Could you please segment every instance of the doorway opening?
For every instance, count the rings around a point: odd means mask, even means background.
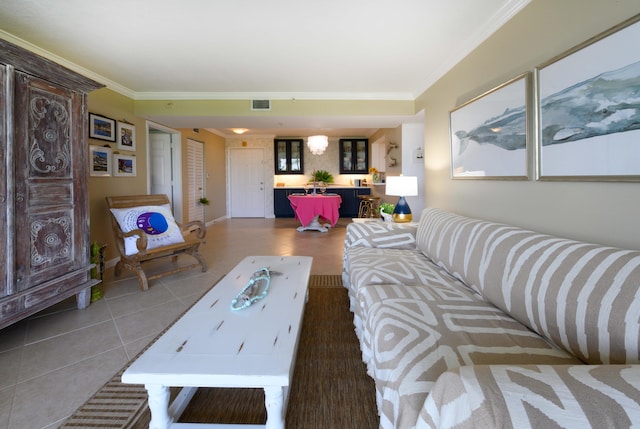
[[[152,194],[166,194],[171,202],[174,218],[179,222],[183,222],[182,164],[182,145],[181,132],[150,121],[146,121],[147,133],[147,193]]]

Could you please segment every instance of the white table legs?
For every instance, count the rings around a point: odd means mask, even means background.
[[[301,226],[296,229],[300,232],[307,230],[316,230],[322,232],[327,232],[329,229],[331,225],[328,223],[324,224],[324,225],[319,222],[319,215],[316,215],[312,220],[307,226]]]
[[[169,388],[165,386],[153,384],[147,384],[145,387],[148,393],[148,403],[151,414],[151,421],[150,419],[149,429],[168,429],[170,424],[172,423],[172,419],[169,413],[169,403],[170,395]]]
[[[169,387],[165,386],[152,384],[153,385],[145,385],[149,397],[148,403],[151,414],[149,429],[169,429],[174,420],[178,418],[197,389],[198,388],[187,388],[184,394],[185,398],[180,399],[180,395],[172,405],[170,411],[169,404],[170,394]],[[272,386],[264,387],[265,397],[265,405],[267,413],[267,420],[265,425],[265,429],[285,429],[285,423],[286,404],[285,400],[284,387]],[[191,426],[198,427],[197,423],[184,426]],[[240,425],[244,427],[252,427],[254,426]]]
[[[272,387],[264,387],[265,395],[265,403],[267,414],[267,419],[265,429],[285,429],[285,418],[284,395],[282,387]]]

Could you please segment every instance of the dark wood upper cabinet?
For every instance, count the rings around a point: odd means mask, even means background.
[[[369,154],[368,139],[364,138],[344,138],[339,140],[340,172],[340,174],[368,174],[369,162]]]
[[[303,139],[274,139],[275,174],[303,174],[304,170],[304,166],[303,151],[304,153]]]

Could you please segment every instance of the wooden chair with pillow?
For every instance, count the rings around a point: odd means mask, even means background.
[[[142,290],[148,290],[148,281],[158,278],[194,268],[200,266],[204,273],[207,269],[206,262],[199,252],[199,246],[204,240],[206,233],[205,224],[201,221],[192,221],[182,225],[176,222],[172,214],[169,201],[167,195],[134,195],[106,197],[111,217],[111,222],[120,259],[115,268],[115,275],[119,276],[123,267],[135,272]],[[156,271],[157,266],[148,275],[142,267],[142,263],[168,257],[172,257],[172,263],[168,270]],[[184,254],[195,258],[198,261],[187,265],[177,263],[178,256]]]

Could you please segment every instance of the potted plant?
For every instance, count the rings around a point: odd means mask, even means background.
[[[384,202],[380,204],[378,209],[382,218],[387,222],[391,222],[393,221],[392,214],[395,207],[395,205],[390,203],[389,203]]]
[[[317,170],[312,174],[310,182],[314,182],[312,181],[318,182],[331,183],[335,182],[333,177],[328,171],[324,170]]]

